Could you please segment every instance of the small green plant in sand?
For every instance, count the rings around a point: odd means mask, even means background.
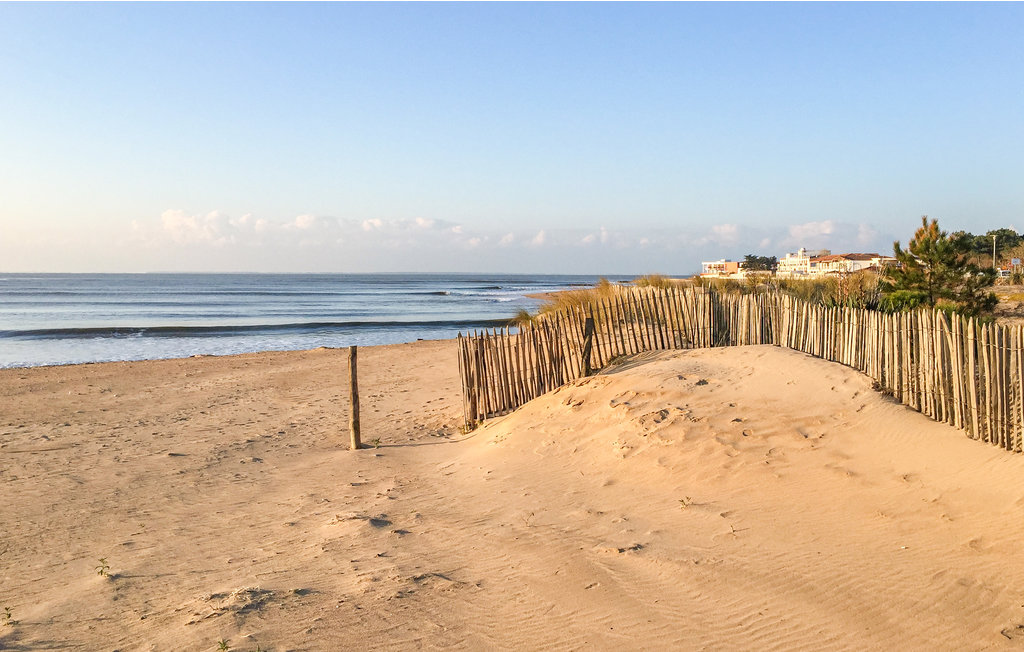
[[[13,613],[11,607],[5,605],[4,609],[4,613],[3,617],[5,626],[13,626],[19,623],[18,621],[13,619]]]
[[[679,504],[680,502],[681,509],[685,509],[693,504],[693,500],[690,496],[686,496],[682,499],[679,499]]]
[[[227,639],[222,639],[217,643],[219,651],[225,651],[230,649]]]
[[[373,447],[374,449],[378,449],[381,445],[381,441],[380,438],[374,438],[370,443]]]
[[[106,558],[98,558],[99,564],[95,569],[98,575],[102,577],[109,577],[109,571],[110,567],[107,562]]]

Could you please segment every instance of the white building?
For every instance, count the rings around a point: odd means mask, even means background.
[[[776,275],[780,277],[798,277],[815,275],[817,271],[817,264],[813,259],[823,256],[828,256],[832,253],[827,249],[814,252],[808,253],[806,249],[802,248],[795,253],[787,253],[785,257],[779,260]]]
[[[718,261],[702,262],[702,270],[701,277],[710,278],[744,278],[743,268],[744,262],[734,261],[726,259],[722,259]]]

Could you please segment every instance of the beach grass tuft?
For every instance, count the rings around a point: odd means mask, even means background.
[[[633,286],[640,287],[650,287],[660,289],[666,289],[680,287],[689,283],[689,281],[682,279],[675,279],[659,274],[650,274],[638,278],[631,282]]]
[[[621,291],[623,286],[612,282],[603,276],[593,288],[581,288],[554,293],[541,305],[538,311],[538,315],[542,315],[559,312],[569,308],[587,307],[594,304],[598,300],[615,296]]]
[[[520,309],[516,315],[510,320],[509,325],[512,326],[525,326],[533,323],[534,317],[527,309]]]

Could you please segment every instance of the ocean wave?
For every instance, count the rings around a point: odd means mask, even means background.
[[[0,339],[76,339],[162,337],[224,337],[228,336],[281,333],[342,332],[377,329],[396,330],[436,328],[464,329],[498,327],[506,325],[509,319],[462,319],[457,320],[373,321],[306,322],[275,324],[171,326],[132,327],[128,326],[13,330],[0,330]]]

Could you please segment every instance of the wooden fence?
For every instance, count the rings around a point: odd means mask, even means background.
[[[999,325],[932,310],[892,313],[817,305],[782,294],[720,294],[710,288],[677,289],[623,288],[588,305],[546,314],[523,326],[458,336],[466,427],[471,428],[486,418],[504,414],[532,399],[624,356],[652,350],[763,344],[776,344],[855,368],[872,378],[879,390],[934,419],[964,430],[969,436],[1012,451],[1021,451],[1024,413],[1024,327]]]

